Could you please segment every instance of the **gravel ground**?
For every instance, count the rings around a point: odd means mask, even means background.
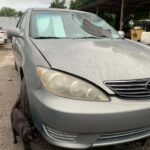
[[[19,94],[20,90],[20,79],[17,72],[15,71],[13,54],[10,48],[10,44],[5,46],[0,46],[0,150],[23,150],[22,142],[19,139],[19,143],[15,145],[13,143],[12,133],[10,123],[10,114],[11,108],[16,100]],[[113,147],[95,148],[90,150],[150,150],[150,141],[148,138],[145,143],[143,147],[141,141],[123,145],[121,145]],[[57,148],[47,143],[39,136],[40,137],[37,137],[32,145],[32,149],[35,150],[60,150],[60,148]]]

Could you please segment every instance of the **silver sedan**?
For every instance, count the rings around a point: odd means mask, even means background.
[[[58,9],[28,9],[18,23],[17,28],[8,30],[9,36],[13,37],[13,48],[15,59],[16,68],[20,74],[22,80],[21,97],[22,95],[21,105],[22,109],[27,116],[33,120],[34,124],[40,133],[48,142],[61,147],[83,149],[92,147],[105,146],[123,143],[140,139],[150,136],[150,68],[150,48],[141,44],[126,39],[122,37],[109,25],[102,19],[93,14],[84,12]]]

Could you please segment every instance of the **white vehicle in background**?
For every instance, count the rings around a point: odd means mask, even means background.
[[[1,45],[7,43],[8,39],[7,37],[6,32],[4,29],[3,31],[1,27],[0,29],[0,43]]]

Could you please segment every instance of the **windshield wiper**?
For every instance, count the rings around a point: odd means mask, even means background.
[[[34,39],[62,39],[59,37],[42,37],[38,36],[40,37],[34,37]]]
[[[64,37],[66,38],[62,37],[42,37],[38,36],[40,37],[34,37],[34,39],[96,39],[109,38],[108,36],[97,36],[95,37],[96,36],[86,37],[78,37],[72,38],[68,38]]]
[[[110,38],[106,36],[93,37],[92,36],[90,37],[80,37],[75,39],[99,39],[106,38]]]

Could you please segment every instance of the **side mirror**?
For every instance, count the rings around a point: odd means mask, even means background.
[[[123,31],[118,31],[119,34],[122,39],[126,38],[125,37],[125,32]]]
[[[13,29],[8,29],[7,32],[7,36],[11,38],[14,37],[23,38],[23,33],[21,33],[20,29],[16,28],[11,28]]]

